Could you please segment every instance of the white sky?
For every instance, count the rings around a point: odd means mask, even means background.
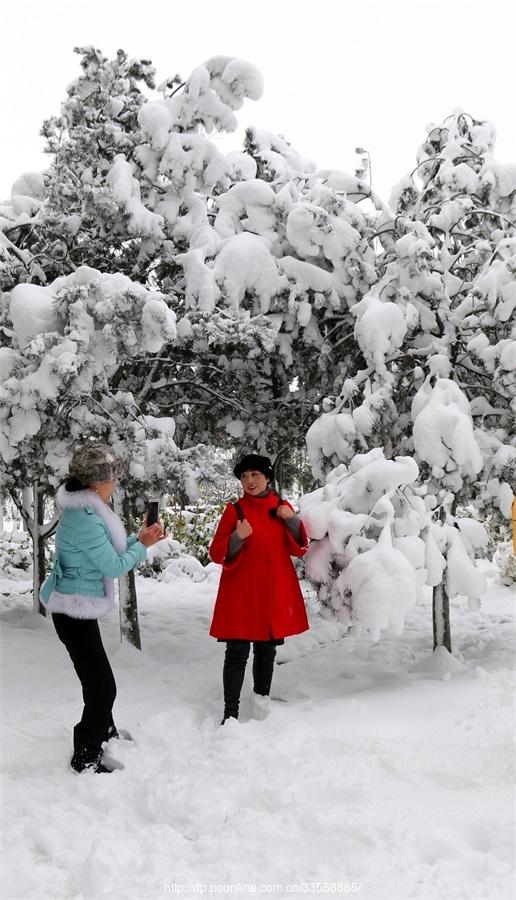
[[[239,56],[255,64],[264,74],[265,88],[260,102],[247,101],[238,114],[242,129],[223,146],[240,149],[240,134],[246,125],[256,125],[283,134],[303,156],[315,159],[320,168],[355,169],[355,146],[365,146],[372,155],[373,186],[387,200],[392,185],[414,167],[417,148],[424,138],[426,123],[439,122],[458,105],[475,117],[493,120],[498,134],[496,157],[501,162],[516,161],[516,129],[514,118],[516,3],[512,0],[254,0],[139,0],[0,0],[2,35],[0,57],[0,103],[2,130],[0,145],[0,199],[8,198],[12,181],[25,171],[40,170],[48,165],[39,131],[43,118],[58,112],[67,84],[81,73],[73,46],[93,44],[111,57],[119,46],[135,57],[152,59],[159,81],[179,71],[183,78],[208,57],[219,54]]]

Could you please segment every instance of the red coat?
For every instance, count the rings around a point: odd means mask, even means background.
[[[309,627],[299,582],[290,556],[302,557],[307,550],[308,540],[302,521],[299,545],[282,520],[269,517],[269,509],[277,507],[277,495],[270,492],[265,497],[256,497],[246,494],[238,501],[244,515],[254,531],[244,542],[235,556],[225,563],[229,539],[237,524],[238,516],[232,503],[226,506],[209,548],[209,553],[212,560],[223,565],[210,631],[210,635],[222,640],[235,639],[254,641],[276,639],[306,631]]]

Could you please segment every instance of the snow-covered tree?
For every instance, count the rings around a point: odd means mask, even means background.
[[[43,543],[56,521],[44,522],[44,497],[52,494],[66,472],[73,445],[92,438],[108,441],[126,463],[115,502],[128,523],[145,494],[166,492],[178,479],[186,488],[191,497],[195,498],[195,477],[203,462],[203,447],[180,451],[174,440],[174,420],[169,417],[154,418],[147,410],[152,355],[176,338],[175,316],[163,295],[150,291],[122,274],[104,274],[85,266],[44,286],[20,283],[11,293],[10,312],[13,334],[12,346],[0,348],[1,387],[0,450],[2,486],[16,501],[34,539],[34,604],[38,608],[40,583],[44,574]],[[123,633],[138,645],[136,601],[132,579],[121,583],[121,621]],[[127,366],[136,372],[120,390],[120,374]],[[32,489],[32,510],[23,503],[22,488]]]
[[[434,591],[434,644],[451,648],[448,598],[463,593],[475,604],[485,588],[472,560],[488,544],[483,524],[462,514],[472,501],[482,513],[496,507],[501,516],[509,518],[516,453],[513,422],[514,392],[509,386],[514,377],[514,325],[509,320],[515,302],[510,281],[515,226],[508,215],[514,206],[514,185],[510,190],[512,167],[499,167],[492,158],[492,125],[472,122],[459,111],[439,127],[430,126],[427,140],[419,152],[418,177],[413,173],[396,185],[391,198],[392,213],[380,210],[376,232],[380,245],[376,259],[377,281],[351,309],[355,317],[355,374],[345,380],[339,395],[328,399],[328,409],[311,427],[306,438],[315,476],[332,484],[334,468],[373,448],[382,448],[389,459],[412,455],[419,469],[418,485],[423,488],[426,508],[433,511],[433,519],[425,523],[421,536],[425,543],[427,581]],[[332,586],[339,577],[334,561],[325,574],[323,595],[333,596]],[[474,358],[484,351],[483,368]]]
[[[352,339],[351,306],[375,278],[370,237],[373,220],[356,205],[369,192],[357,179],[327,170],[317,173],[314,164],[301,158],[284,139],[264,131],[249,128],[244,152],[221,153],[209,136],[213,130],[233,130],[237,123],[235,115],[246,97],[259,98],[263,79],[252,65],[230,57],[213,57],[195,70],[184,83],[176,76],[160,85],[161,100],[148,97],[155,78],[150,62],[129,59],[121,50],[111,62],[92,47],[79,49],[83,74],[70,85],[60,116],[48,120],[43,128],[52,162],[41,180],[31,176],[0,211],[0,226],[25,261],[17,279],[46,282],[85,263],[103,272],[117,271],[167,295],[177,318],[178,340],[155,360],[152,382],[158,386],[154,414],[169,413],[176,419],[178,444],[185,447],[199,439],[237,448],[252,444],[276,456],[279,481],[289,476],[289,456],[300,444],[317,404],[345,376],[345,362],[336,350]],[[7,288],[14,271],[10,264],[3,283]]]

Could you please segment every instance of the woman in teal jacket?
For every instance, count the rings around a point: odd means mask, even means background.
[[[146,549],[164,537],[160,523],[147,527],[145,522],[138,535],[127,537],[123,524],[108,505],[121,463],[107,445],[89,445],[75,450],[70,466],[68,480],[57,490],[56,500],[62,512],[56,533],[56,543],[53,567],[41,589],[40,596],[52,618],[59,638],[66,646],[82,686],[84,705],[81,721],[74,727],[74,751],[71,761],[72,768],[78,772],[88,768],[96,772],[112,771],[102,760],[102,742],[120,736],[113,722],[112,709],[116,694],[115,680],[103,646],[97,619],[107,613],[114,605],[114,579],[126,573],[146,558]]]

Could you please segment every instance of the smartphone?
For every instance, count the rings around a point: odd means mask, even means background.
[[[159,500],[152,500],[147,503],[147,511],[146,509],[147,517],[147,526],[151,526],[157,522],[159,517]]]

